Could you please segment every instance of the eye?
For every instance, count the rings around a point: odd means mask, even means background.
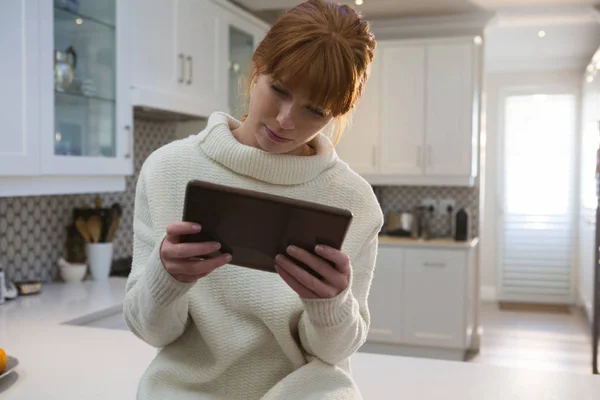
[[[310,112],[314,115],[322,118],[325,116],[325,112],[322,110],[317,108],[311,107],[307,107]]]
[[[271,84],[271,88],[276,92],[283,95],[287,95],[288,94],[286,90],[279,86],[275,84]]]

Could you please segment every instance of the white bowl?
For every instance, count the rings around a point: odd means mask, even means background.
[[[85,276],[87,269],[87,264],[71,264],[67,266],[59,266],[61,278],[67,283],[72,283],[81,282]]]

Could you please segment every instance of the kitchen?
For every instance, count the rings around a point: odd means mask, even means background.
[[[235,90],[253,49],[268,28],[270,2],[242,2],[242,6],[219,0],[96,2],[68,0],[29,2],[5,2],[0,23],[6,53],[15,55],[1,65],[9,87],[1,101],[6,127],[0,157],[0,263],[9,282],[40,281],[43,293],[11,300],[0,306],[0,346],[20,362],[11,375],[0,379],[0,393],[11,398],[26,398],[41,387],[61,398],[101,398],[106,386],[122,389],[122,398],[134,397],[136,381],[155,353],[120,326],[119,309],[124,291],[123,278],[63,284],[69,267],[58,267],[60,257],[73,264],[82,263],[82,237],[78,234],[76,212],[103,212],[118,204],[120,222],[112,241],[112,259],[126,263],[132,251],[132,221],[135,184],[142,163],[155,148],[200,131],[207,115],[216,108],[239,113],[240,101]],[[459,10],[437,10],[451,16],[438,16],[404,1],[395,11],[400,18],[386,19],[385,3],[360,6],[374,15],[373,28],[380,44],[372,75],[351,127],[338,146],[339,155],[372,184],[387,219],[380,241],[376,273],[370,295],[371,329],[366,345],[353,359],[353,371],[365,398],[394,398],[399,390],[436,398],[451,389],[452,396],[479,398],[505,398],[512,388],[528,379],[543,379],[553,385],[532,388],[528,398],[542,398],[554,388],[568,398],[600,392],[597,378],[563,374],[545,375],[539,371],[519,371],[518,380],[510,379],[515,370],[438,359],[461,361],[478,349],[481,340],[480,299],[489,295],[484,264],[494,240],[486,242],[488,203],[486,157],[484,76],[491,67],[485,52],[494,45],[494,26],[504,27],[511,14],[475,1]],[[599,43],[587,43],[587,60],[581,61],[581,81]],[[447,376],[435,389],[424,380],[435,370]],[[81,363],[96,367],[103,378],[92,383],[89,370],[74,366]],[[410,135],[388,134],[399,117]],[[60,385],[85,381],[86,392],[76,393]],[[389,374],[372,374],[370,366],[388,366]],[[587,8],[567,13],[569,17],[598,12]],[[60,359],[38,359],[52,348]],[[115,360],[133,375],[122,374],[113,369]],[[53,366],[69,373],[50,379]],[[215,64],[199,63],[207,54],[214,55]],[[403,386],[394,382],[402,375],[409,376]],[[367,136],[364,127],[379,126]],[[194,43],[183,40],[187,37],[202,38]],[[389,66],[401,65],[401,75]],[[524,22],[513,18],[514,26]]]

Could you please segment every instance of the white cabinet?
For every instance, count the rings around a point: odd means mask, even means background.
[[[476,47],[471,41],[466,43],[450,43],[427,46],[426,117],[424,174],[427,176],[468,178],[476,175],[478,125],[474,118],[477,114],[476,73],[475,51]]]
[[[376,268],[375,269],[368,301],[371,320],[368,340],[376,341],[382,343],[397,343],[402,341],[402,309],[398,306],[402,304],[403,268],[403,254],[401,249],[395,248],[380,248],[378,252]]]
[[[448,347],[464,347],[464,335],[466,327],[466,316],[463,312],[467,294],[467,282],[466,278],[467,261],[466,252],[458,250],[406,249],[404,261],[404,283],[401,303],[403,318],[404,342],[413,345]]]
[[[139,11],[132,16],[132,93],[134,106],[139,106],[197,117],[207,117],[214,111],[229,111],[229,90],[228,75],[230,68],[230,27],[234,26],[238,30],[248,33],[253,40],[253,49],[267,30],[267,25],[234,6],[224,3],[205,0],[132,0],[132,7]]]
[[[0,29],[3,39],[0,45],[4,54],[10,54],[0,68],[5,77],[12,76],[4,82],[9,87],[0,96],[0,103],[3,108],[3,128],[0,134],[0,196],[57,194],[124,190],[125,177],[133,172],[133,121],[129,87],[129,39],[127,3],[114,0],[100,3],[89,0],[71,3],[68,8],[52,0],[26,2],[10,0],[0,5]]]
[[[368,300],[371,322],[369,333],[363,350],[387,354],[434,357],[458,360],[464,359],[466,352],[472,344],[477,309],[475,291],[475,257],[477,241],[467,244],[443,243],[439,246],[406,241],[401,244],[380,243],[375,271]]]
[[[336,147],[336,151],[344,161],[348,162],[353,169],[358,173],[362,175],[369,175],[377,172],[378,159],[380,158],[379,151],[379,142],[380,122],[378,117],[380,108],[381,107],[379,94],[381,90],[382,81],[380,57],[376,56],[371,65],[371,75],[365,87],[361,98],[352,116],[350,125],[346,129]]]
[[[0,7],[0,53],[6,55],[0,65],[0,74],[3,78],[3,90],[0,94],[0,120],[1,124],[0,135],[0,176],[7,175],[35,175],[39,173],[38,106],[38,48],[39,32],[38,28],[39,14],[38,2],[25,2],[21,0],[5,0]]]
[[[355,112],[354,119],[365,122],[345,133],[354,137],[347,145],[338,147],[338,154],[358,173],[362,175],[372,184],[472,186],[477,175],[480,89],[480,50],[471,37],[463,38],[391,41],[379,41],[376,57],[379,63],[374,69],[370,79],[375,81],[371,87],[372,91]],[[369,156],[366,145],[376,142],[375,154],[380,156],[369,165],[365,162]]]
[[[218,7],[207,0],[133,0],[132,8],[140,11],[132,15],[132,71],[133,105],[197,116],[208,116],[212,112],[224,106],[226,98],[223,88],[224,78],[223,66],[220,62],[218,37],[220,20]]]
[[[379,172],[383,175],[421,175],[423,165],[422,154],[424,135],[425,119],[424,96],[426,64],[425,57],[425,47],[416,45],[398,46],[393,44],[385,45],[381,46],[382,58],[382,78],[385,83],[382,87],[382,127],[380,140],[382,157]]]

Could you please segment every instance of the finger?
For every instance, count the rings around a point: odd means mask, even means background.
[[[280,266],[300,284],[315,294],[320,298],[327,298],[336,297],[337,289],[320,280],[301,267],[296,264],[288,258],[283,255],[278,255],[276,258],[277,264]]]
[[[205,276],[216,269],[226,264],[230,261],[230,254],[224,254],[217,257],[200,261],[184,261],[169,263],[169,265],[165,267],[170,274],[174,276],[176,275],[195,276]]]
[[[192,234],[200,232],[201,226],[198,224],[190,222],[177,222],[169,224],[166,228],[166,238],[169,242],[174,243],[180,243],[180,235]]]
[[[217,242],[186,243],[178,243],[174,244],[167,241],[164,244],[162,251],[164,257],[168,259],[188,259],[195,256],[201,256],[210,254],[220,249],[221,248],[221,244]]]
[[[345,275],[349,276],[350,272],[350,260],[348,255],[337,249],[324,245],[318,245],[315,249],[316,253],[320,256],[334,263],[338,271]]]
[[[323,277],[326,282],[337,288],[344,288],[347,283],[347,277],[329,263],[322,258],[296,246],[289,246],[287,250],[288,254],[312,268]]]
[[[280,265],[275,265],[275,269],[282,278],[301,298],[310,299],[315,299],[319,297],[307,288],[302,285],[292,276],[284,269]]]

